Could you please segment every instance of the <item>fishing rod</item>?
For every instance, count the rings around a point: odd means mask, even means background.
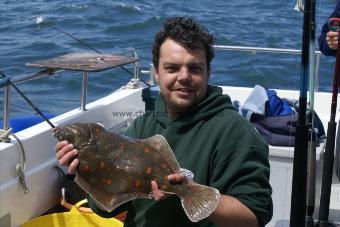
[[[307,161],[308,139],[308,127],[306,123],[307,92],[307,84],[309,76],[310,52],[310,43],[311,41],[313,6],[312,0],[306,0],[304,10],[303,30],[302,43],[301,68],[300,79],[300,88],[299,107],[300,109],[298,117],[298,121],[296,127],[296,134],[294,150],[293,172],[290,219],[290,227],[305,227],[306,205],[306,196],[307,174]]]
[[[324,158],[322,178],[321,192],[319,214],[319,227],[328,227],[329,219],[328,221],[329,215],[329,210],[331,191],[333,171],[334,155],[335,142],[336,132],[336,123],[335,119],[336,115],[337,101],[338,91],[340,79],[340,51],[337,50],[336,55],[336,60],[335,71],[333,81],[332,99],[331,106],[331,112],[330,119],[328,123],[327,137],[326,142],[326,146],[324,154]],[[336,29],[339,33],[339,26],[338,23],[336,28],[332,28],[330,25],[330,30]]]
[[[340,181],[340,132],[340,120],[339,118],[338,125],[338,126],[335,145],[335,162],[336,164],[335,169],[336,175]],[[333,25],[337,25],[337,27],[335,26],[329,26],[329,27],[334,29],[331,30],[339,32],[340,30],[340,18],[331,18],[329,21],[329,25],[332,19],[338,23]]]
[[[20,17],[24,19],[29,19],[34,21],[38,24],[42,24],[47,26],[70,37],[88,48],[89,48],[99,54],[104,54],[92,46],[71,34],[57,27],[46,22],[44,22],[42,17],[33,18],[29,18],[22,16]],[[123,66],[120,66],[121,69],[133,76],[134,74],[127,69]],[[140,77],[140,80],[148,86],[152,86],[151,85],[142,79]]]
[[[315,201],[316,181],[315,183],[316,175],[316,147],[319,141],[318,140],[317,133],[314,127],[314,101],[315,79],[315,31],[316,27],[315,18],[315,1],[313,0],[311,3],[311,20],[310,45],[309,50],[310,48],[309,57],[310,61],[309,68],[310,77],[309,90],[309,110],[307,115],[308,123],[308,136],[307,165],[307,176],[306,195],[307,193],[306,202],[306,213],[305,217],[306,221],[306,227],[314,227],[314,217],[313,217],[315,205]]]
[[[3,86],[7,86],[9,85],[13,87],[24,99],[36,112],[38,114],[53,128],[55,128],[55,127],[47,117],[35,106],[19,88],[8,78],[7,77],[4,73],[0,71],[0,76],[5,80],[2,85]]]

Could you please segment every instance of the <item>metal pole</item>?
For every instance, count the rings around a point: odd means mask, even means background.
[[[317,53],[316,52],[315,68],[315,79],[314,83],[315,81],[314,89],[315,91],[319,91],[319,87],[318,84],[319,80],[320,68],[320,60],[321,54]]]
[[[137,62],[134,62],[134,79],[139,79],[139,61],[135,61]],[[138,56],[135,50],[133,53],[133,57],[139,58],[138,57]]]
[[[11,87],[7,86],[4,89],[4,97],[3,118],[3,128],[4,130],[8,130],[10,125],[9,124],[10,106],[10,105]]]
[[[80,110],[82,111],[86,111],[86,107],[87,93],[88,76],[88,72],[83,72],[82,87],[81,99]]]

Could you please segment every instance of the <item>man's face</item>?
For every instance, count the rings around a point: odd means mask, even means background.
[[[208,82],[210,76],[207,67],[206,59],[204,50],[200,49],[193,51],[185,48],[171,39],[167,39],[160,47],[160,52],[159,65],[156,69],[155,77],[159,84],[162,96],[163,96],[167,109],[168,113],[176,115],[188,111],[202,100],[206,94]]]

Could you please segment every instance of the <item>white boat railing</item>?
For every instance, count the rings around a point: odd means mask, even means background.
[[[214,50],[231,51],[243,51],[255,53],[260,52],[264,53],[287,54],[301,54],[301,50],[293,49],[271,48],[252,47],[238,46],[218,45],[214,45]],[[47,77],[61,72],[65,70],[46,69],[32,75],[28,75],[18,76],[11,79],[11,81],[15,84],[46,77]],[[9,84],[1,85],[0,84],[0,88],[4,86],[4,96],[3,100],[4,105],[3,110],[3,129],[6,130],[9,128],[10,104],[10,98],[11,88]],[[81,111],[86,111],[87,88],[88,76],[88,72],[83,71],[82,86],[81,92],[80,107]],[[315,91],[318,91],[318,82],[320,67],[320,58],[322,54],[320,51],[315,51],[315,60],[314,81],[314,85]],[[133,74],[135,79],[139,79],[139,71],[140,73],[139,65],[139,61],[137,61],[133,63],[134,65],[134,70]],[[133,57],[138,57],[136,51],[132,49]],[[143,74],[147,71],[142,71]],[[151,68],[149,72],[152,72]]]
[[[67,70],[56,69],[54,68],[47,68],[35,74],[30,74],[18,76],[11,78],[10,81],[12,83],[5,82],[10,80],[6,77],[3,82],[0,84],[0,88],[4,88],[3,107],[3,130],[8,130],[10,126],[9,122],[10,116],[10,109],[11,89],[11,83],[16,84],[47,77],[53,76],[57,73],[60,73]],[[82,76],[82,85],[81,89],[80,108],[81,111],[86,111],[87,93],[88,75],[88,71],[82,71],[83,75]],[[132,63],[134,66],[133,73],[133,79],[138,81],[139,77],[139,60],[132,62],[126,64]],[[130,49],[126,52],[132,52],[132,57],[138,59],[137,53],[134,49]],[[115,68],[123,65],[119,65],[110,68]]]
[[[240,46],[238,46],[218,45],[214,45],[214,49],[216,50],[229,51],[243,51],[255,53],[260,52],[265,53],[286,54],[296,54],[300,55],[302,53],[301,50],[296,49],[292,49],[272,48],[250,47]],[[314,80],[310,80],[310,82],[314,81],[314,91],[318,91],[318,84],[320,69],[320,61],[321,55],[324,55],[319,51],[315,51],[315,61]]]

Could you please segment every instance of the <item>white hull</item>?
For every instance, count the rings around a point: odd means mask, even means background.
[[[25,195],[19,183],[15,170],[16,164],[21,162],[21,155],[19,147],[14,138],[11,143],[0,143],[0,164],[1,168],[0,177],[0,222],[1,226],[18,226],[26,221],[43,213],[53,206],[57,204],[61,196],[59,186],[58,173],[54,166],[57,164],[55,157],[54,146],[57,140],[52,136],[50,126],[46,123],[42,123],[17,133],[25,148],[27,159],[27,165],[25,171],[29,194]],[[114,117],[112,113],[131,113],[135,116],[144,111],[144,104],[141,98],[141,89],[134,89],[119,91],[87,105],[87,111],[83,112],[77,109],[56,117],[51,121],[57,125],[72,122],[99,122],[103,124],[108,128],[113,128],[119,126],[126,126],[129,117]],[[290,212],[290,200],[292,176],[293,147],[270,147],[271,179],[271,184],[273,188],[274,214],[272,221],[266,226],[274,226],[284,220],[289,220]],[[326,128],[329,116],[331,93],[315,93],[315,102],[316,110],[323,122]],[[338,181],[334,179],[334,184],[332,189],[331,206],[331,218],[340,221],[340,186]],[[233,100],[239,100],[242,104],[253,88],[223,87],[224,92],[229,94]],[[317,172],[318,174],[317,181],[321,180],[322,163],[321,159],[323,150],[321,146],[317,152]],[[277,90],[280,97],[293,98],[298,98],[299,94],[295,91],[291,91]]]
[[[46,123],[41,123],[16,134],[22,142],[25,149],[27,160],[25,173],[27,186],[29,190],[29,194],[25,195],[19,183],[15,170],[17,163],[21,163],[22,158],[19,146],[14,139],[9,143],[0,143],[0,164],[1,168],[0,175],[0,227],[14,226],[18,226],[26,221],[43,213],[58,203],[61,197],[58,172],[55,167],[56,163],[54,147],[57,141],[52,135],[51,127]],[[87,111],[83,112],[77,109],[56,117],[51,121],[56,125],[73,122],[99,122],[110,128],[127,120],[127,117],[112,117],[113,111],[126,112],[144,110],[144,104],[140,98],[141,90],[124,90],[117,93],[113,94],[87,105]]]

